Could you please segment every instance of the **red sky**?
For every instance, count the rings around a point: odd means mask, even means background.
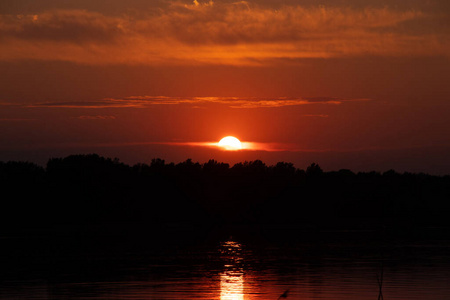
[[[44,164],[48,158],[78,153],[96,153],[119,158],[127,163],[146,162],[155,157],[177,162],[190,158],[201,163],[211,158],[232,163],[243,160],[261,159],[269,164],[289,160],[302,169],[314,161],[327,170],[347,168],[357,171],[389,170],[450,174],[450,83],[450,4],[443,0],[416,1],[412,0],[368,1],[352,0],[304,1],[221,1],[67,0],[2,0],[0,7],[0,160],[28,160]],[[225,135],[233,135],[244,141],[258,143],[258,149],[230,152],[192,144],[217,141]]]

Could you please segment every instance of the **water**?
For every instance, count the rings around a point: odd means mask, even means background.
[[[439,300],[450,299],[450,242],[431,239],[419,242],[412,240],[393,240],[383,243],[346,239],[335,238],[327,241],[317,240],[291,245],[255,244],[229,239],[196,247],[183,247],[162,251],[139,250],[134,247],[127,251],[119,253],[106,250],[90,252],[86,251],[40,253],[32,259],[22,258],[25,263],[16,265],[16,269],[2,277],[0,299],[170,299],[264,300],[277,299],[287,290],[287,299],[306,299],[361,300],[378,299],[379,287],[377,280],[382,278],[382,292],[385,299],[428,299]]]

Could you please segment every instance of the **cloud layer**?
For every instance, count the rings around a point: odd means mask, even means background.
[[[273,108],[287,106],[295,106],[313,104],[330,104],[337,105],[345,102],[366,101],[372,101],[369,99],[359,99],[328,97],[284,97],[272,98],[250,97],[190,97],[134,96],[121,99],[110,98],[98,101],[87,102],[63,102],[41,103],[26,105],[28,107],[88,108],[146,108],[155,105],[190,105],[196,108],[203,107],[209,104],[215,104],[224,105],[231,108]],[[111,116],[83,116],[79,118],[87,119],[112,118]]]
[[[385,8],[348,8],[313,6],[282,6],[275,9],[244,1],[232,3],[194,1],[190,4],[174,2],[167,6],[138,15],[113,16],[85,10],[51,10],[31,15],[0,15],[0,60],[7,61],[21,59],[58,60],[90,64],[214,64],[259,65],[275,60],[317,57],[330,57],[356,55],[448,55],[450,47],[447,29],[432,23],[438,17],[415,10],[398,11]]]

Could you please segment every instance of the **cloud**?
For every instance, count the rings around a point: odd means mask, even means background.
[[[242,149],[237,150],[235,148],[231,151],[255,151],[278,152],[284,152],[288,151],[293,152],[318,152],[315,150],[310,150],[300,149],[297,144],[281,143],[271,143],[255,142],[241,141]],[[179,146],[198,147],[202,147],[215,148],[219,150],[226,151],[230,151],[218,145],[218,142],[148,142],[146,143],[137,143],[137,144],[156,145]],[[121,145],[123,146],[128,145],[137,145],[134,143],[126,143]]]
[[[328,118],[329,116],[330,115],[322,114],[308,114],[306,115],[302,115],[305,117],[313,117],[324,118]]]
[[[37,121],[37,119],[25,118],[0,118],[0,122],[24,122]]]
[[[363,98],[359,99],[353,98],[319,97],[312,98],[292,97],[265,98],[249,97],[184,97],[142,96],[134,96],[121,99],[110,98],[99,101],[87,102],[68,102],[42,103],[26,105],[28,107],[88,108],[146,108],[155,105],[189,105],[195,108],[200,108],[212,104],[217,104],[226,106],[232,108],[240,108],[244,109],[257,108],[274,108],[288,106],[295,106],[313,104],[330,104],[337,105],[347,102],[364,101],[370,101],[370,99]],[[108,116],[81,116],[87,119],[90,118],[107,117]]]
[[[0,106],[7,107],[18,107],[22,105],[16,103],[10,102],[0,102]]]
[[[275,152],[287,152],[310,153],[340,153],[351,152],[374,151],[404,150],[413,149],[419,149],[425,146],[416,146],[412,147],[408,146],[396,147],[373,147],[351,148],[305,148],[298,144],[292,143],[261,142],[241,141],[242,149],[231,151],[236,151],[247,152],[252,151]],[[218,141],[202,142],[176,141],[150,141],[152,142],[141,141],[137,142],[123,142],[101,143],[87,143],[79,142],[47,144],[36,145],[37,148],[69,148],[84,147],[107,148],[126,147],[152,145],[160,145],[174,147],[195,147],[208,148],[223,151],[228,151],[218,145]]]
[[[115,116],[107,115],[82,115],[75,118],[82,120],[113,120],[117,118]]]
[[[45,107],[50,108],[90,108],[94,109],[101,108],[128,108],[126,107],[134,108],[138,108],[146,106],[140,101],[123,101],[110,99],[110,100],[91,101],[69,102],[56,102],[40,103],[24,105],[24,106],[32,108],[41,108]]]
[[[74,43],[88,43],[92,41],[98,43],[110,42],[120,38],[120,36],[126,33],[124,29],[121,25],[125,20],[119,18],[107,17],[99,13],[80,10],[56,10],[33,15],[19,15],[13,16],[9,15],[0,17],[0,30],[3,34],[3,38],[11,37],[32,42],[41,41],[55,41],[61,43],[67,42]]]
[[[194,105],[198,108],[200,105],[215,104],[219,104],[227,106],[231,108],[272,108],[288,106],[295,106],[311,104],[340,104],[351,101],[370,101],[370,99],[364,98],[357,99],[355,98],[319,97],[310,98],[296,97],[280,97],[274,98],[252,97],[164,97],[142,96],[135,96],[122,99],[108,99],[115,103],[122,102],[126,105],[146,106],[151,105],[177,105],[179,104]]]
[[[407,55],[449,55],[450,48],[449,30],[438,25],[442,23],[440,16],[415,10],[402,11],[385,8],[361,8],[287,5],[274,8],[243,1],[233,3],[195,1],[188,4],[173,1],[170,5],[141,14],[114,16],[83,10],[51,10],[31,15],[0,15],[0,59],[5,61],[25,59],[58,60],[89,64],[212,64],[257,65],[288,59],[366,55],[402,56]],[[418,30],[425,26],[433,30]]]

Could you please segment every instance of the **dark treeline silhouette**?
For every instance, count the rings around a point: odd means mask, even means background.
[[[161,159],[153,159],[150,164],[125,165],[117,159],[106,158],[93,154],[50,159],[45,168],[26,162],[0,162],[1,212],[3,233],[32,228],[88,231],[100,228],[115,230],[131,228],[135,231],[155,232],[172,229],[210,230],[215,227],[231,231],[241,229],[263,230],[269,228],[336,228],[359,229],[385,227],[397,228],[450,225],[450,176],[433,176],[425,174],[399,173],[392,170],[383,173],[375,172],[354,173],[349,170],[325,172],[316,164],[311,164],[306,170],[296,169],[292,163],[280,162],[270,167],[259,160],[238,163],[233,166],[213,160],[200,164],[189,159],[181,163],[167,163]]]

